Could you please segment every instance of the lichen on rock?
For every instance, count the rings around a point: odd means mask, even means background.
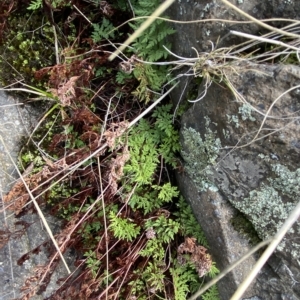
[[[209,177],[212,173],[211,168],[216,162],[218,157],[221,146],[221,142],[219,138],[216,138],[216,134],[209,128],[210,120],[207,116],[206,121],[206,132],[204,135],[204,139],[202,139],[201,135],[194,129],[190,127],[188,128],[185,127],[182,131],[183,140],[182,143],[183,149],[181,152],[182,157],[184,158],[185,164],[185,168],[188,173],[191,177],[197,186],[200,192],[209,189],[213,191],[217,191],[218,189],[215,184],[210,181]]]
[[[298,202],[296,195],[299,194],[300,184],[300,169],[298,169],[293,172],[286,167],[280,164],[272,165],[273,177],[268,177],[268,183],[264,183],[257,189],[250,191],[249,197],[244,198],[242,201],[231,201],[235,207],[249,218],[261,239],[267,239],[272,237],[276,234]],[[279,246],[278,250],[290,252],[296,260],[300,254],[300,245],[295,238],[294,234],[300,232],[300,226],[297,222],[289,231]],[[286,242],[293,239],[293,243],[288,243]]]

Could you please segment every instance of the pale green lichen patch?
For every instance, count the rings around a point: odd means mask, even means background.
[[[272,170],[274,173],[274,178],[268,178],[269,183],[260,185],[261,187],[250,192],[249,196],[241,201],[232,201],[235,207],[249,218],[258,234],[260,238],[265,239],[272,237],[277,233],[296,205],[298,200],[296,196],[299,195],[300,189],[300,168],[293,172],[283,165],[277,164],[272,166]],[[297,223],[288,233],[277,249],[290,252],[294,258],[299,257],[300,244],[294,240],[293,236],[296,232],[300,232],[300,227]]]
[[[236,202],[234,206],[247,215],[251,220],[260,237],[263,239],[272,237],[276,233],[290,213],[295,206],[295,203],[284,203],[278,192],[272,186],[264,185],[258,190],[251,191],[249,197],[244,199],[244,201]]]
[[[286,167],[280,164],[276,164],[271,167],[274,172],[278,177],[274,179],[270,179],[271,184],[278,190],[283,194],[288,196],[291,197],[299,196],[300,192],[300,169],[298,169],[294,172],[292,172]]]
[[[257,120],[252,116],[252,111],[253,111],[250,105],[246,103],[239,107],[239,114],[240,114],[243,121],[248,120],[253,121]]]
[[[221,147],[221,143],[220,139],[216,138],[216,133],[212,131],[209,127],[210,122],[209,118],[206,118],[206,132],[203,140],[201,136],[197,131],[192,128],[184,128],[182,132],[183,137],[184,141],[183,142],[181,154],[184,159],[185,163],[185,169],[191,177],[196,185],[199,191],[204,191],[210,189],[214,191],[218,190],[216,186],[210,181],[209,177],[212,173],[210,168],[215,164],[219,154],[219,151]]]

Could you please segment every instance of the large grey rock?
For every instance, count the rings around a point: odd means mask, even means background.
[[[182,193],[191,204],[197,218],[204,230],[211,246],[210,250],[221,269],[235,260],[252,247],[247,236],[238,231],[232,225],[240,210],[252,222],[259,236],[263,239],[274,234],[297,201],[299,182],[299,124],[297,118],[299,107],[299,89],[295,89],[276,102],[256,142],[241,148],[229,148],[235,145],[242,146],[250,142],[255,136],[271,103],[282,93],[291,87],[299,84],[299,68],[290,66],[242,64],[235,66],[235,71],[227,70],[228,76],[237,90],[245,99],[237,100],[227,87],[218,83],[211,86],[205,98],[196,104],[183,116],[181,134],[185,172],[177,174],[178,182]],[[298,240],[298,225],[294,225],[294,232],[289,233],[277,252],[268,262],[245,295],[245,299],[300,299],[299,291]],[[209,53],[212,49],[212,44],[219,47],[230,47],[241,42],[241,39],[229,34],[230,29],[252,34],[260,34],[266,32],[262,27],[248,23],[232,23],[219,21],[185,24],[172,24],[177,31],[172,39],[172,51],[178,55],[190,58]],[[177,0],[167,12],[172,19],[185,21],[211,19],[223,19],[237,21],[248,20],[219,1],[201,1]],[[251,15],[259,19],[276,18],[299,19],[300,1],[239,1],[229,0],[236,6]],[[252,267],[257,257],[253,256],[221,281],[219,287],[221,299],[228,300]],[[171,93],[175,106],[179,101],[194,100],[197,82],[192,82],[192,76],[183,77],[178,88]],[[273,22],[268,25],[284,27],[287,23]],[[183,74],[188,67],[179,70],[177,74]],[[202,93],[204,88],[202,84],[198,94]],[[264,138],[260,137],[272,133]]]
[[[234,207],[242,212],[252,223],[260,238],[265,239],[273,236],[280,227],[298,201],[300,181],[299,141],[300,143],[299,88],[284,94],[289,89],[300,84],[299,72],[300,68],[295,66],[282,66],[272,65],[243,64],[235,66],[235,71],[228,73],[228,78],[237,89],[247,104],[238,101],[229,89],[219,84],[211,86],[205,98],[197,103],[185,113],[182,119],[182,155],[185,161],[185,173],[178,175],[179,183],[184,196],[188,199],[212,246],[211,250],[221,268],[232,262],[249,248],[246,241],[235,232],[230,221],[234,214]],[[297,223],[287,235],[256,281],[245,297],[257,296],[263,299],[300,299],[300,290],[298,283],[300,279],[299,265],[300,245],[298,238],[300,231],[300,224]],[[251,261],[246,262],[218,285],[223,299],[229,299],[235,289],[254,263],[254,256]],[[264,120],[264,116],[275,99],[278,99],[269,114],[256,140],[252,141]]]
[[[19,260],[23,255],[34,249],[49,239],[48,235],[38,215],[30,213],[17,219],[10,210],[3,206],[2,198],[18,180],[18,175],[15,167],[13,163],[17,163],[18,153],[22,144],[24,137],[28,136],[42,113],[41,109],[34,109],[32,106],[24,105],[17,99],[0,92],[0,199],[1,203],[0,226],[0,300],[9,300],[17,298],[21,296],[20,289],[24,284],[26,279],[34,274],[34,269],[38,266],[45,264],[48,259],[47,247],[41,247],[41,251],[31,255],[29,259],[22,264]],[[59,278],[67,276],[66,270],[61,264],[52,277],[52,279],[47,289],[42,295],[30,297],[30,299],[43,299],[51,294],[58,286],[56,282]],[[45,212],[46,220],[54,233],[59,231],[59,221]],[[71,258],[67,257],[68,261],[71,267]]]

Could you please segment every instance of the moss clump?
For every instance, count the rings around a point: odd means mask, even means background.
[[[221,147],[221,143],[220,139],[216,138],[216,134],[209,127],[210,123],[210,119],[206,117],[206,132],[203,140],[201,136],[197,131],[192,128],[183,128],[182,134],[184,139],[182,148],[185,149],[181,153],[184,159],[185,163],[185,168],[197,186],[200,192],[209,189],[216,191],[217,188],[208,177],[212,174],[210,167],[215,164],[219,154],[219,151]]]
[[[233,227],[240,235],[249,240],[250,244],[254,245],[258,244],[261,240],[258,236],[252,224],[242,213],[238,212],[237,212],[235,216],[230,220],[230,222]]]
[[[41,22],[40,12],[37,11],[33,13],[29,12],[24,8],[24,9],[11,14],[8,20],[8,27],[5,34],[5,38],[3,42],[0,46],[0,71],[1,85],[5,86],[19,80],[23,80],[28,84],[33,84],[37,86],[44,86],[41,82],[36,81],[34,77],[34,73],[41,68],[48,66],[53,65],[55,61],[54,38],[53,29],[49,22]]]

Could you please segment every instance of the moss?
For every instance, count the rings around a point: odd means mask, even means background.
[[[31,84],[36,83],[34,76],[35,72],[43,67],[53,65],[55,57],[53,48],[54,42],[54,36],[52,26],[47,22],[41,24],[41,18],[39,12],[30,13],[24,9],[24,11],[14,12],[9,18],[9,29],[7,30],[4,43],[0,45],[0,76],[2,85],[6,85],[17,80],[25,80],[26,83]]]
[[[201,136],[197,131],[192,128],[184,128],[182,132],[183,138],[184,139],[182,147],[184,150],[180,151],[185,162],[185,169],[191,177],[197,186],[200,192],[209,189],[216,191],[217,188],[208,177],[212,174],[210,167],[215,164],[218,157],[221,146],[220,139],[216,138],[216,133],[212,131],[209,127],[210,123],[210,119],[206,117],[206,132],[203,140]]]
[[[251,244],[251,245],[255,245],[259,243],[261,240],[259,237],[252,224],[245,216],[245,215],[239,212],[237,212],[235,216],[231,218],[230,222],[234,229],[242,236],[247,239],[248,239]]]

